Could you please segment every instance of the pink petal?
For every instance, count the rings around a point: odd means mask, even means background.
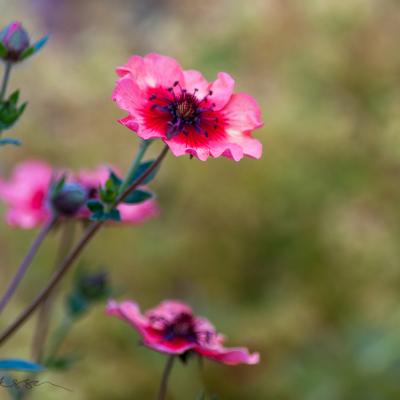
[[[106,312],[108,315],[112,315],[128,323],[132,326],[142,335],[146,335],[146,329],[148,325],[148,321],[141,313],[139,307],[136,302],[128,301],[124,301],[118,304],[115,300],[110,300],[107,305]]]
[[[129,115],[128,116],[121,119],[118,122],[125,126],[129,129],[135,132],[137,132],[139,128],[139,124]]]
[[[210,84],[208,82],[199,71],[193,70],[186,70],[183,71],[185,82],[185,87],[188,93],[194,93],[195,89],[197,89],[196,95],[200,100],[205,97],[208,93]]]
[[[130,59],[127,64],[117,69],[118,75],[124,77],[128,75],[133,79],[140,89],[144,90],[149,87],[154,88],[160,86],[166,88],[172,86],[177,81],[184,85],[183,71],[177,61],[169,57],[153,53],[151,53],[143,57],[135,56]]]
[[[151,218],[157,217],[159,214],[159,209],[156,202],[152,199],[151,199],[138,204],[122,204],[117,207],[120,212],[122,222],[137,224],[145,221]]]
[[[210,348],[199,346],[194,350],[205,357],[224,364],[229,365],[247,364],[252,365],[259,363],[260,358],[258,353],[251,353],[245,348],[226,348],[219,346],[214,348]]]
[[[224,107],[230,100],[232,96],[235,82],[234,79],[227,73],[221,72],[217,74],[217,79],[211,84],[210,89],[213,93],[209,98],[211,102],[215,104],[214,110],[218,111]]]
[[[236,94],[233,94],[229,102],[222,111],[225,116],[227,125],[226,131],[231,135],[234,136],[239,132],[245,132],[253,130],[262,126],[261,117],[261,111],[255,99],[248,95],[243,93]]]

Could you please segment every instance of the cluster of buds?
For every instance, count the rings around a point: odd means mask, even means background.
[[[0,32],[0,58],[9,63],[14,63],[19,62],[31,56],[40,50],[49,38],[46,36],[42,38],[34,44],[31,44],[29,35],[20,22],[14,21],[2,30]]]

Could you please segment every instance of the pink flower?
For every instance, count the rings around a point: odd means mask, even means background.
[[[8,205],[8,209],[6,213],[6,220],[9,225],[26,229],[29,229],[40,225],[50,217],[50,208],[47,201],[47,197],[53,172],[51,167],[46,163],[39,161],[25,161],[16,166],[9,182],[0,180],[0,198]]]
[[[115,316],[129,323],[137,330],[146,346],[157,351],[164,353],[180,355],[188,351],[193,351],[204,357],[229,365],[246,364],[258,364],[260,355],[256,353],[250,354],[246,348],[227,348],[223,347],[224,337],[217,333],[215,329],[207,319],[193,315],[192,309],[187,305],[179,301],[169,300],[163,302],[143,315],[135,302],[125,301],[119,303],[111,299],[108,304],[106,310],[107,314]]]
[[[51,207],[49,199],[52,177],[60,176],[61,171],[55,171],[46,163],[39,161],[25,161],[16,166],[9,181],[0,180],[0,199],[4,201],[8,206],[6,213],[6,220],[9,225],[26,229],[37,227],[43,223],[51,217]],[[87,193],[87,198],[96,198],[98,195],[98,190],[100,185],[104,184],[108,177],[110,171],[105,167],[100,167],[93,171],[85,171],[75,174],[69,174],[67,178],[67,183],[82,186]],[[157,215],[159,211],[156,203],[154,199],[150,199],[138,204],[122,204],[118,206],[121,216],[121,221],[129,223],[139,223]],[[84,219],[89,218],[90,213],[85,204],[74,217]]]
[[[199,71],[191,70],[184,71],[174,59],[156,54],[149,54],[144,57],[136,56],[131,57],[127,64],[116,69],[119,77],[112,97],[120,108],[128,112],[128,116],[120,120],[122,124],[134,131],[143,139],[160,138],[168,145],[175,156],[190,154],[204,161],[210,156],[215,157],[223,156],[239,161],[244,155],[259,159],[263,150],[261,143],[250,135],[252,131],[262,126],[260,109],[256,101],[249,95],[242,93],[233,93],[234,80],[228,73],[220,72],[215,82],[208,83]]]

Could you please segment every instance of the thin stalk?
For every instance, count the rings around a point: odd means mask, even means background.
[[[32,343],[32,360],[40,364],[42,362],[44,349],[50,324],[52,310],[55,300],[56,293],[54,292],[43,301],[39,311],[36,328]],[[71,249],[73,242],[75,227],[74,221],[70,221],[66,220],[61,228],[62,228],[62,233],[61,231],[59,246],[54,267],[54,271],[59,266],[63,259]]]
[[[41,303],[52,291],[63,277],[68,271],[82,251],[91,240],[104,223],[104,221],[96,221],[91,223],[85,231],[83,235],[69,254],[63,261],[46,286],[33,301],[16,319],[0,336],[0,346],[25,322]],[[168,147],[167,144],[152,165],[139,177],[119,196],[114,205],[115,207],[121,202],[147,178],[160,164],[168,152]]]
[[[174,363],[175,357],[174,355],[170,355],[167,359],[164,369],[157,399],[160,400],[166,400],[168,382],[172,369]]]
[[[12,65],[12,63],[8,62],[5,63],[5,68],[2,83],[0,93],[0,101],[2,101],[6,95],[7,87],[9,81]]]
[[[51,230],[57,221],[58,217],[54,215],[50,218],[42,228],[32,244],[27,254],[18,269],[16,274],[14,278],[9,285],[5,293],[0,302],[0,314],[8,303],[25,275],[25,274],[33,259],[40,247],[43,241],[47,235]]]

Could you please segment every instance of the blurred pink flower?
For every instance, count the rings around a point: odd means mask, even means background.
[[[6,213],[6,220],[9,225],[26,229],[30,229],[39,225],[46,221],[50,216],[50,208],[47,202],[47,197],[53,172],[51,166],[41,161],[25,161],[16,166],[13,171],[11,179],[7,182],[0,179],[0,199],[4,201],[8,205],[8,209]]]
[[[50,165],[40,161],[25,161],[16,166],[9,181],[5,181],[0,178],[0,200],[2,200],[7,204],[8,208],[6,212],[6,221],[9,225],[26,229],[33,228],[40,225],[51,217],[51,206],[49,200],[50,185],[53,177],[60,176],[62,171],[54,171]],[[75,174],[68,175],[67,182],[81,185],[87,192],[87,198],[96,198],[98,195],[98,190],[100,185],[104,184],[108,177],[109,171],[107,167],[100,167],[92,171],[85,170]],[[158,207],[154,199],[150,199],[138,204],[122,204],[118,206],[121,216],[122,221],[128,223],[139,223],[157,215],[159,211]],[[78,212],[74,217],[82,219],[89,218],[90,212],[85,205]]]
[[[107,314],[115,316],[127,322],[137,330],[146,346],[154,350],[164,353],[180,355],[190,350],[210,359],[229,365],[246,364],[257,364],[259,360],[259,353],[251,353],[245,348],[227,348],[223,347],[224,337],[216,331],[212,324],[205,318],[195,316],[189,306],[179,301],[169,300],[163,302],[143,315],[135,302],[125,301],[119,303],[110,299],[106,309]]]
[[[128,112],[128,116],[120,120],[122,124],[134,131],[143,139],[161,138],[168,145],[175,156],[190,154],[204,161],[210,156],[215,157],[223,156],[239,161],[244,155],[259,159],[262,153],[262,144],[251,136],[251,131],[262,126],[260,109],[256,101],[249,95],[242,93],[233,93],[234,80],[228,73],[220,72],[215,82],[208,83],[199,71],[191,70],[184,71],[174,59],[156,54],[149,54],[144,57],[136,56],[131,57],[127,64],[117,68],[118,80],[112,97],[120,108]]]

